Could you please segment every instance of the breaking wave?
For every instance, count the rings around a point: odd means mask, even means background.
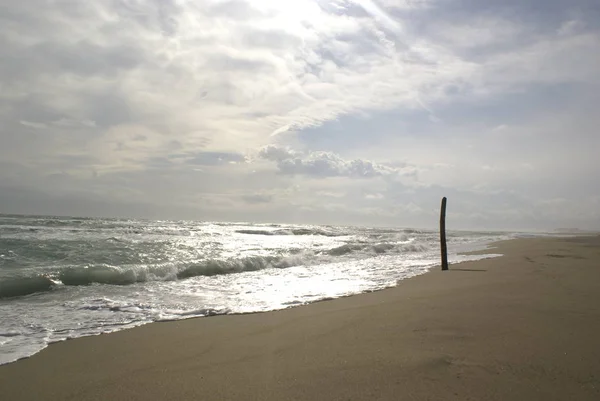
[[[0,298],[8,298],[22,296],[40,292],[50,291],[55,283],[50,279],[44,276],[36,275],[37,276],[25,277],[18,277],[3,279],[0,283]]]
[[[349,235],[348,233],[340,232],[329,231],[321,229],[293,228],[288,229],[269,230],[249,229],[241,229],[234,231],[239,234],[256,235],[276,236],[283,235],[295,235],[299,236],[308,235],[313,235],[331,237],[336,237]]]
[[[271,268],[284,268],[303,264],[304,262],[301,257],[292,257],[288,258],[276,257],[264,257],[257,256],[239,259],[223,260],[209,260],[205,262],[193,265],[185,268],[177,273],[177,278],[182,279],[199,276],[212,276],[216,275],[238,273],[250,271],[256,271]]]
[[[171,266],[167,265],[148,267],[141,266],[119,267],[107,265],[100,265],[81,267],[71,267],[65,268],[50,276],[53,277],[40,276],[5,278],[0,281],[0,298],[8,298],[22,296],[51,290],[59,282],[66,286],[83,286],[95,284],[116,285],[121,286],[150,281],[178,280],[201,276],[210,276],[230,274],[261,270],[269,268],[285,268],[304,264],[310,261],[299,255],[293,255],[288,257],[263,257],[257,256],[238,259],[219,260],[213,259],[181,266]]]
[[[377,244],[359,243],[355,243],[353,244],[347,244],[328,250],[327,253],[332,256],[340,256],[356,252],[361,252],[377,254],[381,254],[391,252],[402,253],[421,252],[429,249],[426,245],[415,243],[381,243]]]
[[[240,234],[259,235],[276,235],[274,231],[264,230],[256,230],[246,229],[242,229],[240,230],[236,230],[235,232]]]
[[[22,296],[40,292],[50,291],[58,284],[69,286],[84,286],[96,284],[123,286],[150,281],[170,281],[187,279],[200,276],[214,276],[256,271],[272,268],[282,269],[295,266],[337,262],[337,258],[352,254],[358,254],[363,258],[371,257],[387,253],[402,253],[421,252],[427,250],[426,246],[416,243],[386,243],[370,244],[358,242],[353,242],[320,252],[303,252],[286,256],[252,256],[241,258],[219,259],[209,259],[192,263],[174,264],[140,265],[136,264],[121,266],[115,266],[107,264],[100,264],[89,266],[67,267],[49,274],[26,277],[5,278],[0,280],[0,298],[6,298]]]

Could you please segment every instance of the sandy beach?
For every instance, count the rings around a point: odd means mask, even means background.
[[[494,245],[504,257],[453,265],[448,272],[436,271],[401,282],[395,288],[269,313],[214,317],[152,324],[120,332],[57,343],[30,358],[0,367],[0,393],[5,400],[476,400],[600,400],[600,237],[516,239]]]

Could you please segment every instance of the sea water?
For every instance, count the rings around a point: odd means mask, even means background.
[[[394,286],[400,280],[426,272],[439,262],[439,237],[436,231],[401,228],[336,227],[331,226],[77,218],[0,215],[0,365],[40,352],[49,343],[76,337],[112,332],[152,322],[222,314],[264,312]],[[496,255],[463,256],[459,252],[485,248],[489,242],[512,238],[517,234],[486,232],[448,232],[449,263],[492,257]]]

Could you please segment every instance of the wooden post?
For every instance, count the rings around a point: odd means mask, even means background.
[[[440,224],[440,231],[441,253],[442,271],[448,270],[447,249],[445,227],[445,222],[446,208],[447,198],[443,196],[441,205]]]

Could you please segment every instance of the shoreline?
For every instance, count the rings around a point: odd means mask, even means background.
[[[197,399],[470,399],[595,399],[600,393],[600,354],[594,345],[600,335],[600,237],[514,239],[492,244],[480,253],[500,253],[505,256],[451,265],[448,273],[436,270],[400,281],[395,287],[269,312],[223,315],[149,324],[117,332],[54,343],[33,356],[0,366],[0,386],[8,399]]]
[[[314,304],[363,295],[387,290],[395,288],[403,282],[430,273],[434,270],[440,268],[440,265],[434,265],[429,270],[407,278],[397,280],[395,285],[391,285],[386,287],[367,290],[361,292],[342,295],[334,297],[328,297],[309,302],[290,305],[286,307],[278,309],[254,311],[250,312],[228,312],[220,313],[210,310],[208,314],[201,316],[191,316],[186,318],[176,319],[167,319],[141,323],[141,324],[118,330],[100,333],[67,338],[48,342],[46,346],[33,354],[21,357],[12,361],[4,363],[0,363],[0,367],[18,362],[22,360],[31,358],[54,344],[61,343],[87,337],[93,337],[112,334],[122,331],[134,329],[151,324],[159,324],[176,322],[195,319],[201,319],[222,316],[233,316],[261,314],[277,312],[304,307]],[[489,255],[485,250],[463,252],[459,252],[458,255]],[[498,254],[489,254],[490,256],[486,258],[476,260],[476,261],[502,257],[504,255]],[[475,261],[461,261],[448,264],[452,266]],[[499,243],[505,241],[499,241],[490,244]]]
[[[289,303],[285,306],[274,306],[274,309],[247,311],[231,311],[225,308],[217,309],[206,309],[207,313],[203,315],[199,314],[176,318],[155,320],[151,321],[143,321],[110,328],[106,331],[102,332],[89,333],[62,338],[47,340],[44,346],[29,354],[22,354],[15,359],[9,360],[3,360],[0,357],[0,366],[17,362],[18,361],[29,358],[37,354],[53,344],[73,340],[79,338],[109,334],[124,330],[128,330],[149,324],[156,323],[172,322],[182,320],[219,316],[223,315],[228,316],[271,312],[281,310],[285,310],[340,298],[346,298],[396,287],[401,282],[414,277],[428,273],[440,267],[440,265],[434,265],[428,264],[407,277],[399,278],[392,284],[391,282],[386,285],[340,295],[336,294],[319,299],[302,302]],[[504,239],[491,242],[483,241],[478,241],[461,244],[457,247],[464,249],[477,249],[469,251],[459,251],[455,250],[448,256],[456,260],[450,260],[450,264],[459,264],[473,259],[464,260],[464,256],[475,255],[483,259],[495,257],[500,257],[503,255],[486,252],[492,248],[495,243],[508,240]],[[63,286],[52,281],[45,276],[43,276],[45,280],[51,282],[56,286]],[[27,295],[34,295],[40,292],[35,292]],[[0,348],[0,356],[2,352],[2,348]],[[8,297],[9,300],[14,297]]]

